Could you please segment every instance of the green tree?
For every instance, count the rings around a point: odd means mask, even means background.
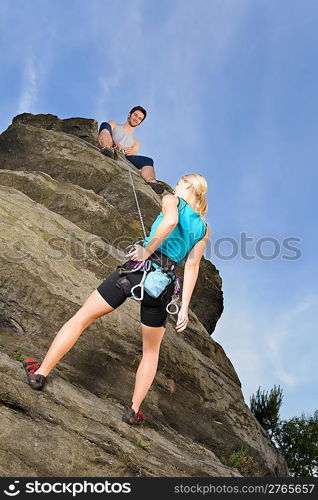
[[[288,420],[281,421],[275,436],[275,439],[281,452],[284,456],[288,465],[291,475],[295,477],[307,477],[318,476],[318,410],[316,410],[313,416],[306,417],[303,412],[300,417],[295,417]]]
[[[250,398],[250,408],[252,412],[256,418],[265,430],[270,433],[271,438],[275,437],[275,435],[279,425],[279,413],[282,402],[283,396],[283,392],[280,386],[276,387],[275,384],[273,389],[271,389],[270,393],[263,391],[259,387],[255,396],[253,394]]]

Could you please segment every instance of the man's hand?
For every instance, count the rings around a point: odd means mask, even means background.
[[[136,246],[132,248],[130,252],[126,254],[127,255],[125,256],[131,260],[142,261],[146,260],[149,256],[150,255],[148,249],[140,245],[134,245]]]
[[[127,156],[132,155],[136,154],[135,153],[133,149],[134,148],[129,147],[125,147],[125,153]]]
[[[119,152],[120,151],[124,148],[123,147],[120,143],[116,144],[115,150],[116,148]]]
[[[186,327],[189,320],[188,317],[188,307],[186,306],[182,306],[181,304],[181,307],[179,311],[178,316],[177,322],[175,327],[177,331],[178,332],[179,332],[183,331]]]

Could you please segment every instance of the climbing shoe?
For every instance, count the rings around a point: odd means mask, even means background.
[[[40,367],[40,363],[36,362],[33,358],[28,358],[23,361],[23,365],[25,369],[28,373],[34,374],[35,371]]]
[[[151,182],[147,182],[148,186],[149,184],[153,190],[158,194],[162,194],[164,190],[164,186],[162,184]]]
[[[28,382],[32,389],[39,390],[41,390],[43,386],[46,379],[47,378],[43,375],[39,374],[33,374],[27,373]]]
[[[134,411],[132,407],[133,403],[131,403],[131,405],[127,412],[122,417],[122,421],[123,421],[130,425],[141,425],[145,422],[145,417],[142,411],[139,410],[136,414],[135,409]]]
[[[27,376],[28,382],[32,389],[38,390],[42,389],[44,383],[46,379],[46,376],[39,374],[34,374],[34,373],[40,366],[40,364],[31,358],[28,358],[22,362],[25,369]]]
[[[110,157],[111,159],[115,159],[114,155],[114,151],[113,148],[107,147],[103,147],[105,148],[101,148],[100,151],[103,155]]]

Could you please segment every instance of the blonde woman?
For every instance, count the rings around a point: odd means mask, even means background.
[[[94,320],[111,312],[122,304],[130,294],[130,288],[139,283],[142,277],[142,271],[129,272],[137,263],[150,259],[154,270],[153,263],[160,261],[160,265],[170,266],[180,264],[186,257],[181,304],[175,328],[177,332],[183,331],[188,323],[188,308],[198,274],[200,262],[210,236],[210,228],[204,217],[208,207],[206,198],[207,182],[201,174],[189,174],[181,177],[174,190],[174,194],[168,194],[162,197],[162,210],[152,225],[149,236],[144,240],[143,246],[135,245],[127,255],[128,260],[100,284],[87,299],[80,309],[65,323],[55,337],[46,355],[41,364],[30,357],[23,362],[30,386],[37,390],[41,389],[48,375],[65,354],[71,349],[81,334]],[[172,281],[156,299],[145,292],[141,304],[141,325],[143,348],[143,354],[137,371],[131,405],[121,419],[127,423],[139,425],[145,421],[145,414],[139,409],[151,386],[157,370],[161,342],[165,332],[167,317],[166,307],[174,292],[174,281]],[[124,276],[119,272],[120,268],[128,271]]]

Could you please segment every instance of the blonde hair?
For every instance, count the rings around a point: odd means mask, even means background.
[[[208,190],[208,185],[205,177],[200,174],[186,174],[180,178],[190,186],[195,197],[195,206],[194,204],[195,211],[197,211],[204,222],[208,222],[207,221],[204,216],[205,216],[208,210],[208,203],[206,198],[206,194]]]

